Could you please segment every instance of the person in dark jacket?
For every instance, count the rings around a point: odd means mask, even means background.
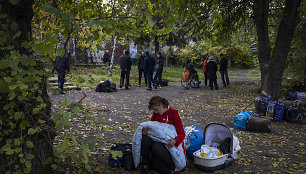
[[[223,84],[223,87],[229,86],[228,70],[227,68],[228,64],[228,59],[223,56],[225,55],[221,54],[220,55],[221,58],[220,63],[220,69],[219,69],[221,76]],[[225,80],[226,78],[226,82]]]
[[[218,90],[217,80],[217,76],[216,73],[218,69],[217,64],[213,59],[212,56],[210,56],[206,67],[207,72],[207,76],[209,80],[209,86],[212,91],[215,86],[215,89]]]
[[[153,83],[153,87],[154,85],[156,90],[157,87],[155,81],[153,78],[153,74],[155,65],[155,59],[151,56],[150,56],[149,52],[145,52],[146,56],[144,59],[144,72],[147,76],[148,84],[148,89],[146,90],[152,90],[152,86],[151,83]]]
[[[120,84],[120,88],[119,86],[120,90],[122,88],[124,83],[124,79],[126,78],[125,89],[128,90],[129,80],[129,76],[132,63],[131,59],[129,55],[129,51],[128,50],[124,50],[122,55],[120,56],[119,63],[121,69]]]
[[[139,88],[141,86],[141,82],[142,74],[144,74],[145,81],[146,87],[147,85],[147,78],[145,73],[144,72],[144,65],[145,51],[142,51],[142,53],[138,60],[138,64],[139,80],[139,86],[138,84]]]
[[[110,57],[109,52],[110,51],[106,50],[104,55],[103,56],[103,62],[105,65],[108,61],[109,63],[109,67],[110,65]]]
[[[155,67],[157,67],[156,69],[156,73],[154,79],[154,80],[157,84],[159,87],[160,88],[161,88],[162,78],[163,69],[164,63],[164,59],[159,51],[158,53],[157,51],[157,63]]]
[[[58,73],[58,79],[60,91],[60,94],[66,94],[63,91],[64,84],[65,80],[65,75],[70,72],[70,67],[69,58],[67,54],[65,54],[61,59],[60,56],[56,56],[55,64],[57,73]]]

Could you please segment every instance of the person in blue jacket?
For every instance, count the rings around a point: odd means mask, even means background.
[[[144,72],[147,76],[148,84],[148,89],[146,90],[152,90],[152,82],[154,87],[155,85],[155,89],[157,88],[156,83],[153,78],[153,74],[155,65],[155,61],[154,57],[150,56],[149,52],[148,51],[144,54],[146,54],[146,57],[144,59]]]
[[[68,54],[66,54],[61,58],[60,56],[56,56],[55,64],[57,73],[58,73],[58,79],[60,91],[60,94],[66,94],[63,91],[64,84],[65,80],[65,75],[70,72],[70,66]]]

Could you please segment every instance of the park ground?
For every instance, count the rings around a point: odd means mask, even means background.
[[[96,93],[93,88],[85,88],[81,91],[69,91],[64,95],[55,94],[50,91],[50,96],[53,101],[53,109],[56,110],[59,106],[59,102],[66,98],[71,102],[77,102],[86,94],[82,102],[87,104],[85,111],[93,113],[94,117],[103,118],[107,121],[102,123],[112,128],[111,130],[105,130],[97,129],[93,126],[87,126],[77,121],[72,123],[80,135],[87,136],[97,134],[104,134],[103,141],[98,149],[91,157],[91,161],[95,167],[93,173],[139,173],[139,168],[129,172],[122,169],[115,169],[108,167],[107,162],[109,148],[114,143],[131,143],[132,135],[139,124],[150,119],[151,113],[147,108],[149,100],[152,96],[158,95],[168,99],[171,107],[178,110],[184,127],[195,124],[203,130],[207,124],[213,122],[225,124],[230,127],[239,139],[241,148],[238,158],[232,166],[215,172],[218,173],[305,173],[306,160],[305,159],[305,127],[303,123],[272,122],[272,133],[261,133],[238,130],[233,128],[233,120],[236,115],[252,102],[258,94],[259,84],[259,76],[249,72],[253,70],[238,70],[230,73],[230,87],[223,88],[220,78],[218,76],[218,84],[221,90],[211,90],[202,83],[198,89],[193,88],[185,91],[179,82],[170,82],[169,85],[160,89],[151,91],[147,91],[145,86],[138,87],[135,83],[131,85],[130,90],[121,90],[111,93]],[[190,173],[195,174],[204,172],[197,169],[192,161],[188,161],[186,168],[182,173]],[[253,104],[245,110],[254,110]],[[202,82],[204,76],[200,76]]]

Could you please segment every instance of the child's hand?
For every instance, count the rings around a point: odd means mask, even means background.
[[[147,134],[149,130],[149,128],[143,128],[142,130],[142,134],[144,135],[148,135]]]
[[[167,144],[171,149],[174,145],[175,147],[176,142],[177,143],[175,139],[168,139],[170,140],[166,140],[169,142]]]

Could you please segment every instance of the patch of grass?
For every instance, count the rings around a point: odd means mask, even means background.
[[[95,88],[96,84],[100,82],[101,81],[110,80],[110,79],[119,86],[120,81],[120,77],[121,71],[119,65],[115,65],[113,68],[112,73],[112,77],[109,77],[108,73],[109,71],[109,67],[107,66],[89,68],[87,67],[72,67],[71,74],[66,77],[67,81],[71,82],[75,85],[79,87],[84,87]],[[163,72],[163,79],[167,79],[171,82],[180,82],[182,78],[183,72],[183,67],[167,66],[165,66]],[[133,65],[131,69],[130,76],[130,84],[134,85],[138,84],[138,70],[137,65]],[[260,74],[260,72],[258,68],[256,69],[252,70],[248,73],[255,76],[261,75]],[[204,78],[203,77],[202,69],[198,68],[195,69],[198,73],[200,80]],[[230,68],[229,70],[229,74],[235,74],[240,69],[234,69]],[[220,74],[218,70],[217,74],[220,78]],[[142,83],[144,83],[144,77],[142,77]],[[242,80],[244,79],[237,78],[237,80]]]
[[[101,81],[110,80],[118,85],[119,85],[120,81],[120,77],[121,71],[119,65],[115,65],[112,72],[112,77],[109,77],[108,72],[109,72],[109,68],[108,66],[96,67],[92,68],[82,67],[72,67],[71,74],[67,75],[66,77],[67,81],[71,82],[75,85],[80,87],[84,87],[95,88],[96,84],[100,82]],[[180,82],[183,72],[183,68],[179,67],[169,66],[165,66],[164,69],[163,75],[163,79],[167,79],[171,82]],[[133,65],[131,69],[130,76],[130,84],[138,84],[138,70],[137,65]],[[144,83],[144,77],[142,77],[142,83]],[[195,69],[199,72],[198,73],[202,71],[199,69]]]
[[[248,74],[253,75],[251,76],[256,76],[260,77],[261,75],[261,73],[259,67],[254,69],[253,69],[248,72]]]

